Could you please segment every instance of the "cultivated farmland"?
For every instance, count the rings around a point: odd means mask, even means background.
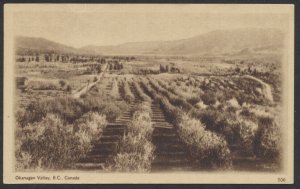
[[[62,58],[66,62],[52,60],[42,61],[38,58],[18,58],[16,65],[16,101],[16,170],[55,169],[112,172],[146,172],[179,171],[236,170],[248,170],[275,171],[280,169],[281,151],[281,89],[280,64],[269,57],[261,57],[249,58],[229,56],[225,57],[212,57],[142,56],[90,56],[74,57]]]

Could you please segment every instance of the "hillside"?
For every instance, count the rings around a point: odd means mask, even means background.
[[[16,38],[16,48],[18,52],[55,52],[77,54],[149,54],[172,55],[192,55],[215,54],[242,54],[265,53],[277,52],[282,50],[284,41],[284,34],[282,31],[274,29],[255,29],[250,29],[222,30],[217,30],[190,38],[171,41],[132,42],[114,46],[86,46],[78,49],[54,42],[42,38],[20,37]]]
[[[17,52],[17,53],[21,54],[28,53],[52,53],[71,54],[89,54],[91,53],[85,50],[79,49],[78,49],[59,43],[58,43],[42,38],[29,37],[17,36],[15,39],[15,48]]]
[[[241,51],[249,53],[262,52],[269,52],[276,51],[282,48],[284,39],[283,32],[273,29],[239,29],[235,30],[219,30],[196,36],[191,38],[179,40],[171,41],[136,42],[132,43],[127,43],[115,46],[86,46],[81,49],[108,54],[161,54],[178,55],[176,54],[185,55],[192,55],[230,53],[237,53]]]

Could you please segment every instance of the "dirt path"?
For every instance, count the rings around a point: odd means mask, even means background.
[[[273,97],[271,87],[270,85],[257,78],[253,76],[247,75],[246,75],[242,76],[242,77],[254,80],[261,84],[262,86],[262,92],[266,99],[267,99],[271,102],[273,102]]]
[[[152,141],[156,148],[154,153],[156,157],[152,163],[151,168],[151,172],[168,171],[179,171],[186,170],[184,171],[193,170],[190,164],[189,157],[186,146],[180,139],[176,130],[173,125],[169,123],[166,119],[164,114],[158,104],[152,103],[151,110],[152,108],[152,121],[154,129],[153,134]]]
[[[89,84],[87,87],[83,87],[80,91],[75,91],[72,95],[73,98],[79,98],[79,97],[87,92],[95,85],[101,80],[104,75],[106,70],[107,70],[107,64],[105,64],[103,72],[100,73],[98,77],[98,80]]]

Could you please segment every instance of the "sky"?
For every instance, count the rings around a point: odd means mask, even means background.
[[[37,7],[31,6],[21,9],[15,8],[13,15],[13,27],[14,35],[28,36],[33,37],[41,37],[71,46],[76,47],[82,47],[88,45],[116,45],[128,42],[170,40],[174,40],[188,38],[215,30],[225,29],[246,28],[277,28],[283,30],[288,27],[287,15],[278,8],[258,7],[248,8],[242,7],[198,6],[193,5],[161,6],[143,6],[139,5],[135,6],[101,5],[88,5],[66,6],[68,5],[54,6],[46,5]]]

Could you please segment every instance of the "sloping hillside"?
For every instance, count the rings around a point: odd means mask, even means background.
[[[247,29],[225,30],[219,30],[196,36],[191,38],[172,41],[162,41],[140,42],[132,42],[114,46],[87,46],[80,48],[75,48],[41,38],[23,37],[16,37],[16,49],[19,53],[30,52],[51,52],[60,53],[83,54],[151,54],[174,55],[192,55],[215,54],[240,54],[263,53],[277,52],[283,49],[284,38],[284,34],[282,31],[274,29]]]
[[[15,38],[15,48],[17,52],[21,54],[26,53],[53,53],[72,54],[89,54],[90,52],[80,49],[80,50],[69,46],[51,41],[43,38],[40,38],[28,37],[19,36]]]
[[[208,53],[212,54],[229,53],[236,53],[241,52],[245,53],[266,52],[273,52],[282,49],[284,38],[284,34],[280,30],[272,29],[239,29],[235,30],[218,30],[201,35],[186,39],[171,41],[163,41],[143,42],[127,43],[115,46],[88,46],[81,48],[85,50],[110,54],[167,54],[174,55],[178,54],[183,55],[199,55]]]

